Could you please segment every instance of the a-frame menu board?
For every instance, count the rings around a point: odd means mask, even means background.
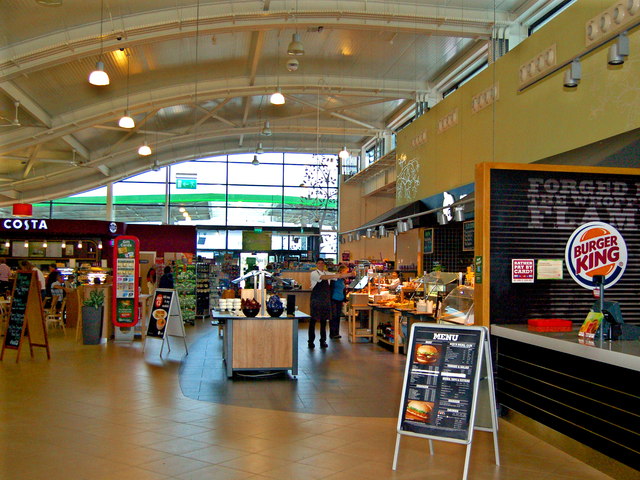
[[[50,354],[44,314],[39,284],[35,271],[19,271],[17,273],[11,300],[10,315],[0,356],[0,360],[3,360],[6,349],[17,350],[16,363],[19,359],[23,337],[28,337],[31,356],[33,357],[33,346],[42,347],[46,349],[48,359],[50,359]]]

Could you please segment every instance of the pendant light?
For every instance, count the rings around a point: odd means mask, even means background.
[[[271,95],[270,99],[270,103],[274,105],[281,105],[285,104],[285,99],[279,88],[276,92]]]
[[[110,81],[109,77],[105,70],[104,64],[102,60],[103,48],[103,18],[104,0],[102,0],[101,3],[100,33],[100,53],[99,60],[96,64],[96,69],[90,73],[88,80],[90,84],[97,86],[104,86],[109,85]]]
[[[285,104],[285,98],[281,92],[279,84],[279,64],[280,42],[280,32],[278,32],[277,51],[276,73],[277,83],[277,91],[270,96],[270,103],[274,105],[281,105]]]
[[[48,246],[46,239],[43,242],[42,247],[46,249]]]
[[[257,144],[259,145],[258,146],[255,153],[258,154],[263,154],[264,152],[264,150],[261,142]]]
[[[142,146],[140,146],[138,150],[138,154],[142,156],[147,156],[151,155],[152,151],[150,147],[148,145],[146,141],[145,142]]]
[[[129,109],[129,81],[130,71],[129,54],[125,52],[127,59],[127,67],[126,90],[126,106],[124,114],[119,120],[118,125],[122,128],[131,129],[135,127],[135,123],[134,119],[130,116]]]
[[[103,249],[103,244],[101,240],[98,243],[98,249]]]
[[[272,134],[272,130],[271,132],[269,120],[265,120],[264,126],[261,132],[262,135],[267,136],[271,136]]]
[[[346,149],[346,145],[345,145],[338,155],[340,159],[344,160],[348,158],[349,158],[350,154],[348,150]]]
[[[289,44],[287,50],[288,55],[296,56],[300,56],[304,55],[304,47],[301,41],[300,35],[297,33],[292,34],[292,40]]]
[[[6,248],[10,248],[11,245],[10,240],[6,240],[4,245],[5,245]]]
[[[66,240],[62,240],[61,247],[63,249],[67,248],[66,247]]]
[[[251,163],[252,163],[252,165],[256,166],[260,165],[260,163],[257,155],[254,155],[253,159]]]
[[[82,240],[78,240],[77,244],[77,248],[79,249],[83,249],[81,248],[83,247]]]

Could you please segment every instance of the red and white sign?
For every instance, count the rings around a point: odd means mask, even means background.
[[[535,267],[535,259],[512,259],[512,283],[534,283]]]
[[[612,226],[603,222],[590,222],[577,228],[571,235],[566,245],[565,258],[567,268],[574,281],[584,288],[589,289],[598,288],[593,281],[593,275],[604,275],[604,289],[608,288],[613,285],[623,276],[627,263],[627,248],[624,239],[618,230]]]

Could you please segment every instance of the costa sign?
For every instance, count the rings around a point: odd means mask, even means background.
[[[589,222],[577,228],[571,235],[567,243],[565,251],[565,259],[568,271],[575,282],[584,288],[589,289],[597,288],[593,280],[594,275],[604,275],[604,289],[612,286],[623,276],[627,263],[627,248],[624,239],[617,229],[607,223],[599,222]]]
[[[2,225],[5,230],[47,230],[48,228],[46,221],[42,219],[6,219],[2,221]]]

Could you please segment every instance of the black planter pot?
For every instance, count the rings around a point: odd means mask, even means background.
[[[82,309],[82,322],[83,344],[88,345],[95,345],[100,344],[101,338],[102,327],[103,307],[95,308],[97,307],[83,306]]]

